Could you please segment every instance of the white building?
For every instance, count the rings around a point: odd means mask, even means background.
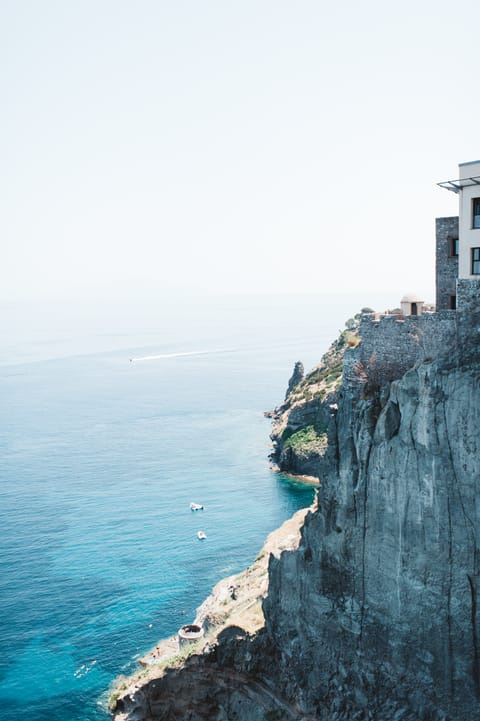
[[[448,251],[453,256],[458,256],[458,278],[478,278],[480,274],[480,160],[459,164],[459,179],[438,183],[442,187],[459,194],[459,205],[458,238],[451,238],[453,244]]]

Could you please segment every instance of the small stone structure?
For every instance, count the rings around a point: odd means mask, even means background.
[[[196,642],[200,640],[204,635],[204,629],[200,626],[196,624],[189,624],[181,627],[178,632],[178,637],[179,649]]]
[[[407,316],[421,316],[424,309],[425,302],[418,293],[408,293],[402,297],[401,302],[402,315]]]

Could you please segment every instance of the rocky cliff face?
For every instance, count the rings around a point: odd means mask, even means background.
[[[307,460],[309,471],[321,478],[317,508],[306,516],[299,548],[270,558],[268,595],[264,602],[265,627],[251,638],[233,627],[206,654],[189,659],[183,668],[155,681],[155,689],[140,689],[147,699],[142,712],[124,718],[264,721],[286,719],[330,721],[463,721],[480,718],[480,586],[478,541],[480,530],[480,376],[478,363],[470,357],[467,365],[421,362],[398,379],[380,386],[361,373],[338,388],[331,377],[321,392],[312,383],[296,386],[304,395],[302,402],[291,400],[276,413],[277,460],[288,465],[292,460],[281,456],[290,446],[296,464],[301,445],[317,444],[316,450]],[[302,432],[296,447],[287,440]],[[181,713],[176,707],[178,694],[184,699]]]
[[[348,347],[354,347],[358,342],[358,324],[353,329],[344,331],[323,357],[319,365],[314,368],[305,376],[299,377],[297,370],[299,363],[295,364],[294,372],[289,382],[284,403],[267,414],[274,421],[271,436],[274,445],[271,459],[279,470],[297,475],[319,478],[326,474],[335,464],[334,458],[336,451],[336,430],[335,417],[338,405],[338,390],[341,383],[344,353]]]
[[[319,719],[479,719],[479,575],[478,552],[480,475],[478,467],[480,407],[480,377],[475,367],[446,371],[434,363],[420,364],[382,392],[369,397],[344,389],[340,394],[337,424],[338,464],[321,484],[318,511],[307,518],[300,550],[270,562],[270,591],[265,603],[267,632],[280,654],[279,681],[287,697],[297,687],[303,713]]]

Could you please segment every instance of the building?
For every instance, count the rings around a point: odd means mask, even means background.
[[[436,218],[436,312],[424,304],[422,297],[415,293],[408,293],[401,299],[401,313],[362,313],[359,334],[362,342],[345,352],[343,364],[343,381],[346,387],[355,387],[363,377],[375,378],[380,385],[397,379],[418,363],[441,361],[444,368],[473,367],[477,373],[480,363],[480,160],[460,165],[460,179],[443,182],[438,185],[459,194],[459,216]]]
[[[458,299],[459,279],[472,280],[480,280],[480,160],[459,164],[459,179],[442,182],[438,185],[459,195],[459,215],[453,217],[437,218],[436,223],[436,310],[453,310],[457,308]]]
[[[405,316],[411,316],[409,315],[417,316],[421,315],[424,309],[425,302],[421,296],[416,293],[411,292],[403,296],[400,303],[401,307],[402,314]]]

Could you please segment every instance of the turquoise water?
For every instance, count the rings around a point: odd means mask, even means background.
[[[137,656],[193,618],[197,607],[221,577],[239,571],[253,560],[268,533],[296,510],[311,503],[313,491],[269,470],[269,424],[262,412],[280,402],[295,359],[312,365],[326,348],[334,326],[341,327],[340,317],[311,330],[320,310],[303,300],[304,328],[300,322],[296,337],[289,337],[271,319],[271,307],[249,308],[253,321],[239,333],[209,310],[216,322],[199,338],[185,321],[140,333],[127,324],[124,334],[70,332],[68,337],[56,326],[47,343],[14,336],[0,360],[1,423],[0,428],[0,516],[2,543],[0,562],[0,701],[3,721],[100,721],[109,718],[104,706],[105,692],[115,675],[134,671]],[[188,509],[191,501],[205,504],[206,511],[193,513]],[[201,544],[195,535],[201,528],[208,536]],[[87,352],[71,354],[81,346]],[[153,356],[151,360],[128,360]]]

